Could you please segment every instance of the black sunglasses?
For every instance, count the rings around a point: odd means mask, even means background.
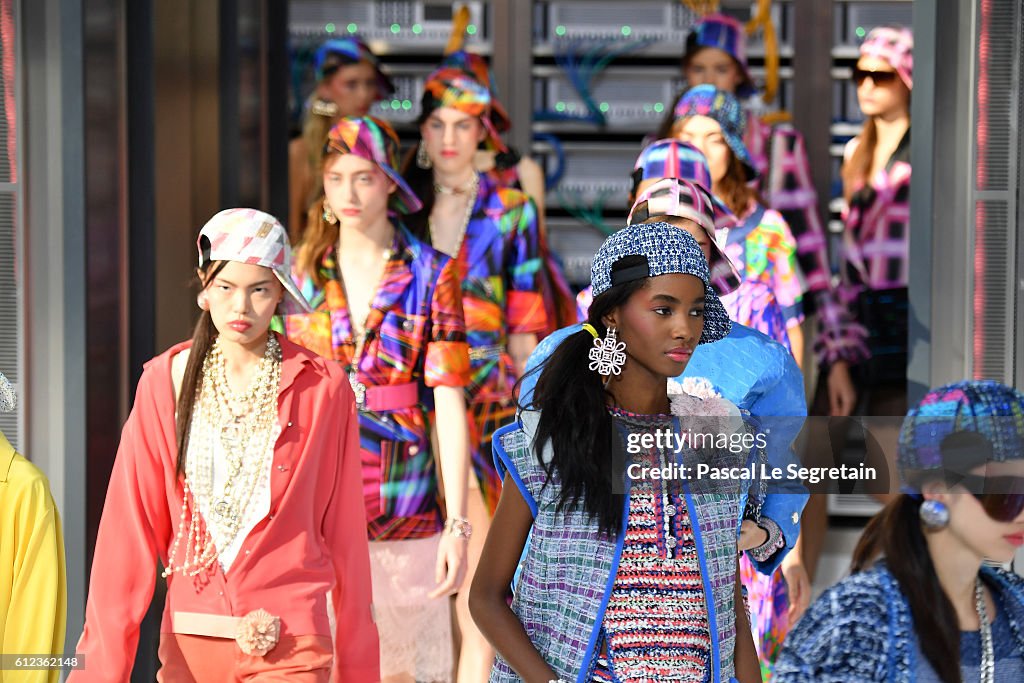
[[[1011,476],[991,476],[963,475],[958,483],[963,486],[978,500],[989,517],[996,521],[1005,522],[1010,522],[1016,519],[1024,509],[1024,478]]]
[[[895,71],[877,71],[854,68],[853,72],[852,79],[857,86],[861,86],[866,79],[871,78],[874,85],[879,86],[888,85],[894,83],[898,75]]]

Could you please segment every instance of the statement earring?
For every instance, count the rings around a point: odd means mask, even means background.
[[[431,169],[433,165],[431,160],[428,155],[422,140],[418,146],[418,147],[415,159],[415,163],[420,169],[427,170]]]
[[[944,503],[936,500],[925,500],[920,507],[919,514],[922,523],[928,530],[935,531],[941,530],[948,525],[950,516],[948,508]]]
[[[196,300],[199,308],[204,311],[209,311],[208,297],[205,290],[199,293]]]
[[[625,344],[617,339],[617,331],[615,327],[609,327],[604,338],[595,337],[588,355],[590,360],[589,369],[595,371],[604,376],[619,375],[626,361]]]
[[[337,223],[339,218],[335,215],[325,199],[323,202],[323,210],[322,217],[325,222],[332,225]]]

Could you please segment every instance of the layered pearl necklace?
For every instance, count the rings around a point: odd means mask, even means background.
[[[185,470],[184,493],[178,529],[163,576],[177,572],[194,577],[214,563],[218,556],[217,539],[223,549],[230,547],[237,539],[261,478],[273,456],[273,450],[280,427],[277,421],[277,402],[281,373],[281,349],[276,337],[272,333],[267,340],[266,350],[245,392],[235,393],[228,384],[225,358],[219,340],[215,341],[203,364],[202,379],[196,402],[198,409],[193,412]],[[226,478],[215,482],[215,462],[219,452],[226,461]],[[182,540],[186,541],[181,564],[175,562]],[[200,522],[200,508],[206,508],[210,514]]]

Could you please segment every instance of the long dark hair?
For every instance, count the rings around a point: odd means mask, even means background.
[[[615,493],[613,458],[614,438],[613,423],[606,407],[607,393],[598,373],[589,369],[588,353],[594,339],[589,332],[581,331],[566,337],[541,368],[531,404],[523,408],[542,411],[533,447],[549,478],[557,477],[561,488],[557,510],[563,510],[581,503],[588,516],[598,522],[601,532],[611,537],[616,537],[622,524],[623,496]],[[587,319],[602,338],[607,330],[601,318],[623,304],[638,290],[646,285],[647,279],[642,279],[614,286],[594,299]],[[614,264],[612,272],[640,264],[643,257],[625,257]],[[540,457],[549,441],[554,452],[549,466]]]
[[[935,567],[930,556],[919,516],[921,501],[906,494],[900,494],[868,523],[853,553],[852,573],[864,571],[882,554],[885,558],[886,566],[896,579],[909,604],[918,641],[924,655],[943,683],[961,683],[960,662],[960,634],[955,609],[939,583]]]
[[[209,311],[203,310],[193,332],[189,356],[183,376],[180,392],[177,398],[176,414],[177,470],[178,475],[184,475],[192,415],[202,378],[202,372],[204,361],[218,334]],[[201,267],[200,284],[203,289],[211,282],[226,265],[227,261],[210,261]]]
[[[406,155],[403,161],[401,171],[403,177],[412,190],[421,201],[422,207],[420,211],[405,216],[403,221],[412,234],[424,242],[432,245],[429,228],[429,218],[432,212],[435,201],[433,170],[420,168],[415,160],[420,147],[424,143],[421,137],[415,145]],[[421,100],[421,113],[416,122],[418,132],[436,108],[436,100],[429,91],[425,91]]]

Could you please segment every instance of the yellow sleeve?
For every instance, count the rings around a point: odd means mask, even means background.
[[[61,523],[45,477],[28,462],[17,456],[12,472],[16,470],[25,475],[12,477],[11,499],[2,508],[8,520],[0,520],[6,528],[12,527],[16,540],[12,566],[2,569],[12,570],[11,595],[5,623],[0,631],[0,653],[62,656],[64,646],[66,610],[66,582],[64,547]],[[0,671],[0,680],[4,683],[58,683],[60,670]]]

